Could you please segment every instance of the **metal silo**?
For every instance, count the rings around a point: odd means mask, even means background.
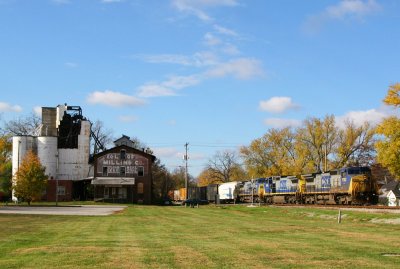
[[[36,152],[36,141],[35,137],[31,136],[14,136],[13,139],[13,145],[12,166],[12,170],[13,178],[14,178],[22,162],[27,152],[31,150],[35,152]],[[14,195],[14,191],[13,190],[12,199],[13,201],[17,201],[17,199]]]
[[[19,167],[24,157],[29,150],[34,150],[32,151],[36,152],[36,142],[34,137],[30,136],[14,136],[13,139],[13,148],[12,167],[13,175],[18,171],[18,167]]]
[[[37,153],[42,165],[46,167],[46,172],[45,170],[46,176],[47,174],[50,180],[52,178],[55,179],[57,178],[57,137],[49,136],[40,136],[42,137],[37,137]]]

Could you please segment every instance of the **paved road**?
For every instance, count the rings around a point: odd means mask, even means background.
[[[70,215],[93,216],[103,216],[110,215],[116,212],[124,210],[128,206],[107,206],[87,205],[82,206],[57,206],[59,207],[51,206],[48,207],[44,206],[35,207],[37,206],[0,206],[0,214],[25,214],[48,215]]]

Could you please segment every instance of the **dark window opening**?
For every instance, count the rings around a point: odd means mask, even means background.
[[[107,176],[108,174],[108,167],[104,166],[103,169],[103,173],[102,174],[103,176]]]
[[[125,160],[126,158],[126,150],[121,150],[120,153],[120,160]]]
[[[138,168],[137,166],[138,176],[144,176],[144,167],[143,166],[139,166]]]

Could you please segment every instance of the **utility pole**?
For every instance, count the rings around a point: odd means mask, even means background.
[[[56,206],[58,206],[58,186],[59,188],[58,184],[60,182],[58,182],[59,166],[59,153],[57,148],[56,159],[56,186]]]
[[[189,143],[187,143],[183,146],[185,146],[185,153],[184,157],[185,163],[185,183],[186,195],[185,199],[188,199],[188,147]]]

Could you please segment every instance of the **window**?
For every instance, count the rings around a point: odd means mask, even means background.
[[[144,167],[142,166],[138,166],[137,169],[138,176],[144,176]]]
[[[121,150],[120,153],[120,160],[125,160],[126,158],[126,150]]]
[[[143,183],[138,183],[137,189],[137,193],[139,194],[143,194],[144,192],[144,188]]]
[[[57,189],[57,194],[60,195],[65,195],[65,186],[58,186]]]
[[[103,165],[103,170],[102,174],[103,176],[107,176],[108,174],[108,167],[104,166]]]
[[[120,176],[125,176],[126,173],[125,168],[126,167],[122,166],[120,168]]]

